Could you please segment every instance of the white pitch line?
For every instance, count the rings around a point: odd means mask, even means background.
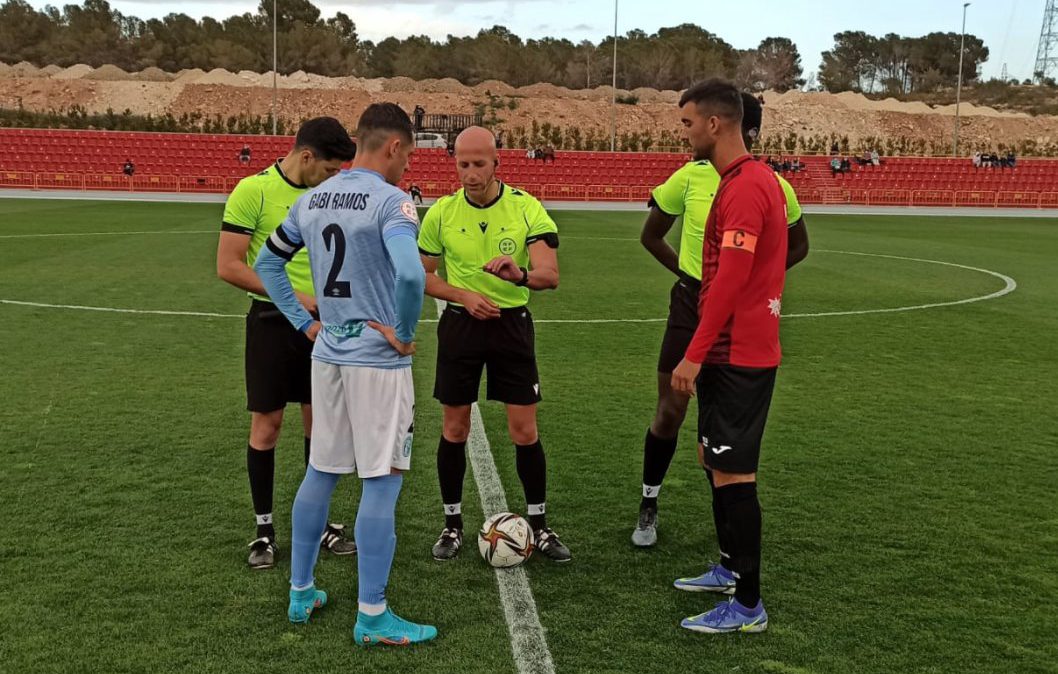
[[[827,253],[881,258],[932,264],[967,270],[992,276],[1004,282],[1004,288],[985,295],[949,301],[888,308],[808,313],[783,314],[783,319],[850,316],[895,313],[962,305],[994,299],[1010,294],[1018,287],[1013,277],[987,269],[937,260],[871,253],[822,249],[816,249],[815,253]],[[0,304],[45,308],[64,309],[113,313],[220,318],[244,318],[244,314],[228,314],[209,312],[165,310],[148,310],[76,305],[42,303],[8,299],[0,299]],[[643,324],[665,322],[667,318],[594,318],[590,319],[534,319],[534,324]],[[423,319],[422,323],[435,323],[437,320]]]
[[[48,233],[24,234],[0,235],[0,239],[23,239],[57,237],[78,237],[101,236],[130,235],[171,235],[202,234],[217,234],[222,230],[218,229],[216,230],[153,231],[125,231],[70,233]]]
[[[496,569],[495,574],[511,642],[513,657],[519,674],[554,674],[555,669],[527,576],[523,567],[519,566],[511,569]],[[479,494],[484,516],[488,517],[498,512],[508,512],[508,506],[503,487],[496,468],[478,405],[474,403],[471,408],[471,426],[468,447],[472,470]],[[445,305],[443,300],[435,300],[439,318]]]

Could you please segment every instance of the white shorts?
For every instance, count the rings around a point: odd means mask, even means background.
[[[409,470],[413,433],[414,407],[414,392],[411,368],[389,369],[336,365],[312,360],[312,410],[313,414],[310,465],[321,472],[345,474],[356,473],[363,479],[389,475],[392,469]]]

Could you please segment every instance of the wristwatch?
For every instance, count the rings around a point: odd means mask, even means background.
[[[517,286],[523,287],[527,285],[529,280],[529,273],[527,267],[519,267],[522,272],[522,278],[514,284]]]

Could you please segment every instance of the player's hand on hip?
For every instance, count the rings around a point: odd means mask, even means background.
[[[414,342],[403,343],[396,335],[395,328],[391,326],[387,326],[373,321],[368,321],[367,326],[381,333],[386,339],[390,346],[402,356],[410,356],[415,353],[416,347]]]
[[[307,311],[314,317],[318,318],[318,307],[316,298],[312,295],[303,292],[295,291],[295,294],[298,300]]]
[[[468,292],[461,298],[461,302],[471,316],[479,320],[487,320],[499,318],[501,314],[499,307],[489,299],[482,295],[472,292]]]
[[[671,381],[671,388],[676,392],[691,396],[695,395],[695,383],[701,369],[701,364],[694,363],[684,358],[673,371]]]
[[[516,283],[522,280],[523,276],[521,268],[517,264],[509,255],[503,255],[494,258],[487,263],[483,268],[484,271],[512,283]]]
[[[318,321],[313,321],[305,331],[305,335],[311,340],[309,341],[315,342],[317,338],[319,333],[322,329],[322,323]]]

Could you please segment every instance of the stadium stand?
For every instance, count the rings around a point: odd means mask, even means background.
[[[40,189],[121,190],[167,192],[224,192],[232,189],[241,177],[260,170],[288,151],[291,137],[231,135],[19,129],[0,129],[0,187]],[[880,166],[854,164],[848,173],[831,175],[828,156],[802,156],[803,171],[785,173],[804,203],[937,206],[1058,207],[1058,159],[1020,159],[1016,168],[974,168],[969,158],[928,158],[884,157]],[[635,201],[648,199],[652,187],[660,183],[688,159],[687,155],[672,153],[557,152],[554,164],[527,158],[523,150],[501,150],[500,175],[508,182],[550,200]],[[405,183],[417,182],[426,197],[442,196],[458,187],[451,159],[443,149],[417,150]],[[123,176],[122,166],[129,157],[136,163],[135,177]],[[252,161],[248,164],[239,162],[239,152],[245,144],[252,149]]]

